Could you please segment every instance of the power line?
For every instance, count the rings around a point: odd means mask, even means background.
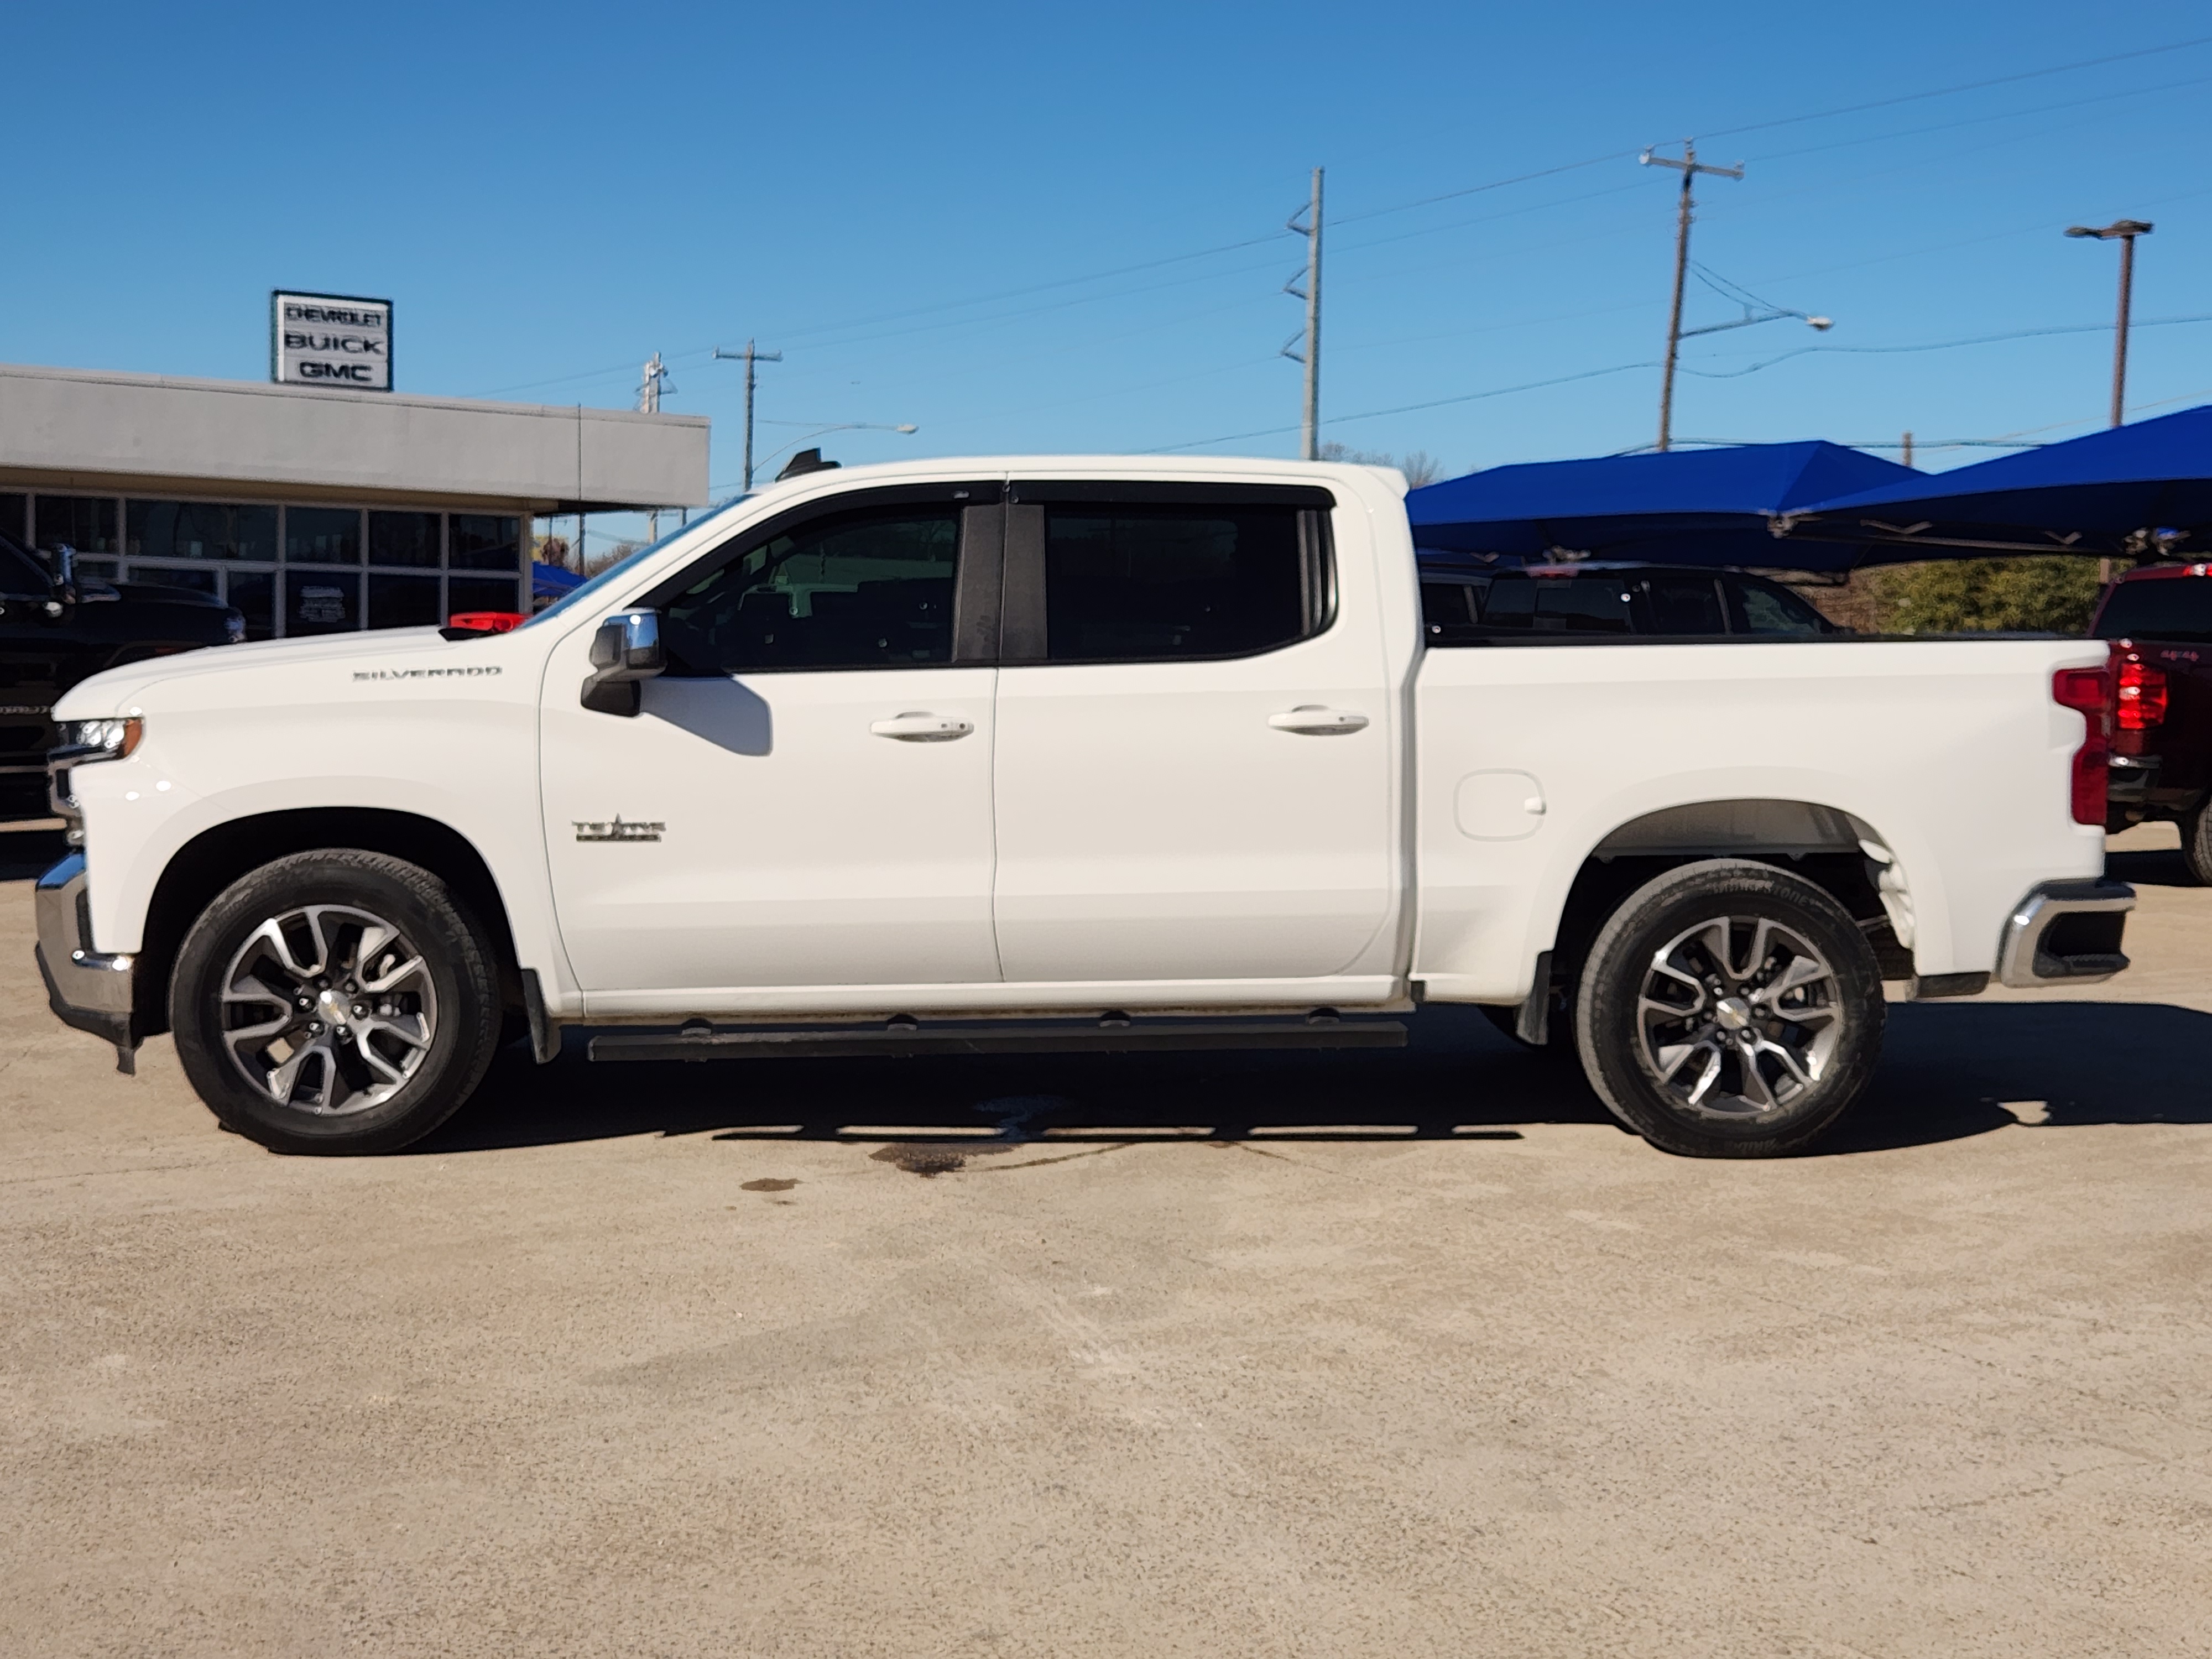
[[[1764,153],[1754,157],[1762,161],[1777,161],[1825,153],[1832,150],[1950,131],[1999,121],[2049,115],[2069,110],[2118,100],[2143,99],[2163,92],[2185,89],[2206,84],[2212,77],[2201,76],[2148,87],[2131,87],[2081,98],[1868,136],[1835,140],[1786,151]]]
[[[2109,323],[2039,328],[1948,341],[1893,346],[1820,346],[1802,348],[1723,374],[1684,368],[1682,372],[1708,378],[1739,378],[1810,353],[1892,354],[1942,350],[2041,336],[2108,331]],[[1492,398],[1658,366],[1656,362],[1649,361],[1616,365],[1553,378],[1330,418],[1324,424],[1335,425]],[[1281,435],[1299,428],[1286,426],[1245,432],[1154,447],[1139,453],[1170,453],[1251,438]],[[2138,319],[2133,325],[2142,327],[2212,323],[2212,313],[2204,315]]]
[[[1647,361],[1576,373],[1546,380],[1330,418],[1325,424],[1342,424],[1495,398],[1658,366]],[[1139,453],[1170,453],[1251,438],[1277,436],[1300,429],[1294,426],[1285,426],[1152,447]]]
[[[1471,186],[1456,189],[1353,215],[1340,216],[1338,224],[1352,223],[1405,211],[1578,170],[1634,155],[1636,149],[1614,149],[1600,155]]]
[[[802,338],[884,323],[975,308],[1008,300],[1105,281],[1272,244],[1280,233],[1272,233],[1214,246],[968,298],[783,331],[786,338]],[[2212,36],[2205,36],[1909,94],[1721,130],[1707,136],[1732,136],[1886,108],[2186,50],[2212,43]],[[1341,225],[1391,215],[1573,172],[1623,158],[1634,151],[1614,149],[1601,155],[1340,216],[1335,222]],[[495,397],[513,392],[601,379],[630,372],[628,362],[491,389],[479,395]],[[2075,106],[2072,103],[1991,117],[1972,118],[1960,125]],[[1851,143],[1879,141],[1855,139],[1780,154],[1794,155]],[[712,347],[703,345],[676,355],[677,360],[708,357]],[[963,323],[988,325],[1007,318],[962,319],[932,326],[956,326]],[[1091,296],[1066,303],[1082,303],[1154,290],[1149,288],[1125,291],[1116,295]],[[1350,246],[1344,251],[1355,251],[1403,238],[1392,237]],[[1409,237],[1456,228],[1452,224],[1406,233]],[[2082,104],[2105,101],[2107,97],[2134,94],[2101,94],[2074,102]],[[1246,267],[1211,275],[1223,276],[1241,273]],[[1023,315],[1059,307],[1048,307],[1018,313]],[[866,343],[862,338],[833,343]],[[2175,82],[2177,88],[2197,83]],[[1892,134],[1881,137],[1901,137],[1911,134]],[[1589,199],[1582,196],[1567,201]],[[1480,218],[1466,223],[1486,222]]]
[[[1796,357],[1814,354],[1893,355],[1948,349],[2035,337],[2110,332],[2111,323],[2090,325],[2055,325],[1983,335],[1948,341],[1901,345],[1819,345],[1797,348],[1738,369],[1723,371],[1695,369],[1685,367],[1682,372],[1711,379],[1741,378]],[[2184,325],[2212,322],[2212,313],[2135,320],[2133,327]]]
[[[2204,36],[2115,54],[1938,88],[1706,132],[1706,137],[1734,136],[1893,106],[2114,64],[2212,44],[2212,36]]]

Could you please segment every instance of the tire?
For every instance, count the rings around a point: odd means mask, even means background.
[[[2187,813],[2179,822],[2181,855],[2192,878],[2199,886],[2212,886],[2212,799]]]
[[[446,883],[425,870],[390,856],[356,849],[326,849],[287,856],[246,875],[218,896],[187,932],[170,986],[170,1017],[179,1060],[192,1086],[223,1125],[276,1152],[334,1155],[388,1152],[428,1134],[459,1108],[480,1084],[497,1048],[502,1015],[491,947]]]
[[[1600,931],[1580,981],[1576,1030],[1585,1075],[1604,1104],[1623,1123],[1659,1148],[1688,1157],[1775,1158],[1802,1151],[1831,1128],[1865,1091],[1878,1060],[1886,1010],[1875,957],[1858,926],[1826,890],[1789,872],[1747,860],[1713,860],[1673,869],[1629,896]]]

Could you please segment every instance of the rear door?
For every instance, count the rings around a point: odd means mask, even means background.
[[[1357,584],[1343,581],[1332,533],[1366,534],[1364,514],[1334,514],[1328,492],[1307,487],[1118,484],[1033,478],[1013,484],[1007,517],[1004,640],[996,708],[994,908],[999,955],[1008,981],[1106,983],[1287,980],[1372,971],[1396,907],[1395,750],[1398,742],[1371,565],[1363,540]]]

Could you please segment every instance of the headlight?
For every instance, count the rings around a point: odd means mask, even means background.
[[[61,745],[49,757],[52,761],[70,765],[125,758],[135,750],[143,736],[143,719],[136,716],[59,722],[57,726]]]

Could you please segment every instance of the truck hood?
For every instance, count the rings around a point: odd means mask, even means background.
[[[159,697],[161,687],[228,675],[244,681],[270,681],[278,688],[297,671],[350,667],[356,672],[399,672],[436,675],[458,670],[456,679],[489,665],[488,647],[516,637],[510,634],[449,642],[433,627],[340,635],[210,647],[123,665],[91,676],[69,690],[53,708],[57,720],[94,719],[127,714]]]

